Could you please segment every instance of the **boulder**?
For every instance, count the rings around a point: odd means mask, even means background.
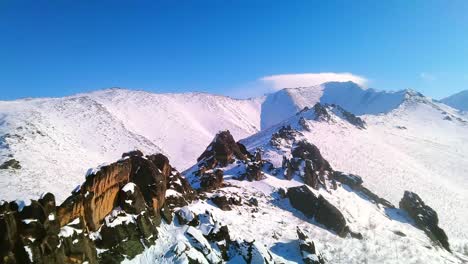
[[[316,221],[341,236],[345,236],[348,231],[345,218],[339,210],[325,199],[322,195],[316,196],[306,185],[288,188],[287,194],[292,206],[308,217],[315,218]]]
[[[432,241],[439,243],[443,247],[448,251],[451,251],[447,236],[444,230],[439,227],[438,224],[439,219],[438,218],[437,212],[423,202],[423,200],[415,193],[409,191],[405,191],[402,199],[399,204],[399,207],[408,213],[408,214],[415,222],[416,226],[424,231]]]

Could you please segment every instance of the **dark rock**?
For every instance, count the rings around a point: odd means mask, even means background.
[[[204,173],[200,178],[200,187],[205,191],[210,191],[218,189],[222,187],[223,187],[224,178],[224,174],[222,170],[218,169],[211,173]]]
[[[129,182],[120,190],[119,197],[119,204],[122,209],[126,212],[130,214],[138,214],[146,210],[147,208],[145,201],[141,192],[139,188],[135,183]]]
[[[323,257],[316,250],[314,242],[298,227],[297,228],[297,233],[299,240],[299,245],[302,257],[305,264],[322,264],[326,263]]]
[[[284,156],[283,155],[282,167],[284,170],[284,175],[285,179],[290,180],[294,177],[294,170],[292,166],[291,161]]]
[[[249,200],[249,203],[254,206],[258,206],[258,201],[255,197],[251,197]]]
[[[331,120],[331,116],[328,112],[325,106],[319,103],[316,103],[313,107],[315,114],[315,120],[318,121],[324,121],[328,122]]]
[[[15,159],[11,159],[4,162],[4,163],[0,165],[0,169],[21,169],[21,167],[20,162]]]
[[[410,217],[414,220],[418,228],[422,229],[428,236],[432,240],[438,243],[447,250],[451,252],[450,247],[447,236],[443,229],[438,226],[438,216],[435,210],[425,204],[419,196],[415,193],[409,191],[405,191],[402,199],[399,204],[399,207],[407,212]]]
[[[244,145],[236,142],[228,130],[219,132],[214,139],[207,148],[196,161],[202,164],[206,169],[211,169],[215,167],[219,164],[219,166],[224,167],[233,162],[234,162],[234,159],[242,160],[246,160],[249,155]]]
[[[364,129],[366,128],[366,124],[365,121],[351,113],[352,112],[347,111],[340,106],[338,105],[332,104],[331,107],[333,107],[335,112],[338,112],[338,115],[342,116],[346,120],[351,124],[355,126],[360,129]]]
[[[172,210],[166,205],[162,208],[161,209],[161,215],[164,220],[168,223],[170,224],[171,223],[173,219]]]
[[[294,129],[289,125],[281,127],[277,132],[276,132],[271,136],[270,143],[271,145],[276,147],[280,146],[283,141],[289,142],[293,142],[294,141],[296,136],[297,136],[302,134],[298,131]]]
[[[339,210],[325,199],[324,197],[320,195],[317,197],[307,186],[303,185],[304,186],[294,187],[288,188],[288,196],[290,200],[292,206],[306,215],[306,216],[315,218],[316,221],[341,236],[345,236],[348,231],[345,218]]]
[[[225,211],[231,210],[231,205],[240,205],[242,204],[242,200],[240,197],[234,196],[230,196],[228,197],[220,193],[218,193],[216,194],[210,198],[211,201],[222,210]]]
[[[362,185],[363,181],[361,177],[357,175],[349,174],[347,174],[337,171],[336,170],[333,174],[334,179],[353,188],[359,187]]]
[[[302,159],[303,160],[312,160],[312,169],[316,171],[333,171],[328,161],[324,159],[319,150],[316,146],[304,140],[301,140],[295,145],[291,152],[293,157]]]
[[[264,177],[264,175],[262,169],[262,162],[249,162],[246,167],[246,172],[244,176],[249,181],[258,181],[263,179]]]
[[[122,158],[134,156],[142,157],[145,155],[139,150],[132,150],[134,151],[130,151],[122,154]]]

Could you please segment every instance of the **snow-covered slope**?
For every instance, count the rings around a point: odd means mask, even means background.
[[[34,198],[46,190],[55,193],[59,201],[68,196],[70,190],[80,183],[88,168],[118,159],[123,152],[137,148],[147,153],[164,152],[177,167],[182,169],[195,162],[196,158],[220,129],[230,129],[236,137],[242,138],[259,131],[260,100],[237,100],[225,97],[199,93],[179,94],[157,94],[119,89],[111,89],[101,91],[62,98],[25,99],[21,100],[0,102],[0,165],[7,161],[14,160],[19,161],[20,169],[0,169],[0,199]]]
[[[385,202],[377,202],[362,192],[358,191],[349,185],[339,183],[334,186],[328,181],[336,176],[328,175],[321,182],[323,186],[316,188],[304,185],[306,172],[302,163],[288,181],[285,169],[280,162],[271,167],[269,162],[277,163],[285,156],[290,158],[299,141],[307,138],[305,125],[324,122],[346,129],[364,131],[363,127],[345,117],[344,111],[334,105],[304,111],[283,124],[292,126],[282,133],[272,137],[273,128],[268,132],[261,132],[244,141],[252,146],[261,147],[265,162],[260,161],[256,154],[255,160],[244,160],[242,156],[233,151],[236,147],[234,143],[214,140],[202,155],[205,159],[184,173],[190,182],[196,182],[211,177],[214,171],[224,177],[224,184],[213,184],[210,188],[191,185],[199,189],[202,198],[180,209],[183,213],[177,213],[177,222],[170,224],[163,223],[160,228],[161,239],[137,257],[124,263],[188,263],[187,258],[198,259],[200,263],[218,263],[210,260],[217,256],[227,246],[225,241],[217,242],[210,239],[209,230],[220,230],[220,226],[227,226],[225,236],[234,241],[248,241],[254,245],[253,255],[261,253],[263,257],[253,262],[246,262],[241,258],[235,258],[229,253],[227,263],[460,263],[468,259],[459,253],[452,254],[436,244],[410,219],[405,211]],[[292,188],[302,186],[299,192],[309,191],[329,202],[331,207],[342,213],[344,222],[348,225],[347,235],[330,230],[330,225],[299,210],[293,201]],[[302,262],[305,255],[301,250],[297,229],[314,241],[316,251],[311,258],[318,262]],[[249,182],[245,176],[256,163],[263,164],[262,178]],[[219,159],[230,155],[238,157],[229,164],[221,166],[217,159],[216,149],[220,150]],[[197,220],[188,224],[180,224],[180,218],[190,221]],[[216,199],[225,197],[226,203],[216,202]],[[311,200],[303,208],[314,206]],[[447,217],[439,212],[439,219]],[[296,162],[304,161],[296,156]],[[315,157],[319,159],[320,154],[314,153]],[[237,248],[228,244],[227,248]],[[312,165],[313,169],[320,170],[316,166]],[[306,118],[306,123],[299,121]],[[320,214],[326,213],[324,208]]]
[[[330,122],[317,121],[313,118],[315,114],[313,109],[304,112],[242,141],[250,149],[263,148],[265,157],[270,160],[277,166],[281,164],[283,152],[268,147],[270,136],[282,126],[290,125],[300,131],[305,139],[317,146],[334,169],[356,174],[362,176],[367,185],[378,194],[394,203],[398,202],[405,190],[414,191],[420,195],[439,212],[441,226],[446,230],[454,245],[461,248],[468,243],[468,225],[464,219],[468,219],[468,206],[466,202],[468,196],[468,123],[451,108],[434,102],[417,94],[413,94],[401,105],[386,114],[363,116],[366,123],[366,129],[361,129],[341,118],[333,115]],[[302,116],[306,121],[300,122]]]
[[[306,107],[310,107],[319,102],[321,103],[336,104],[357,115],[386,113],[398,107],[409,96],[416,93],[410,90],[405,90],[394,92],[379,91],[372,89],[365,89],[352,82],[329,82],[317,86],[297,88],[287,88],[267,96],[262,106],[262,111],[261,126],[263,130],[293,115],[298,111]]]
[[[443,103],[460,110],[464,111],[468,111],[468,90],[465,90],[450,96],[441,100]]]

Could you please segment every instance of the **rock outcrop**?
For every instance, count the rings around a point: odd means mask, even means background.
[[[335,232],[340,236],[346,236],[349,230],[347,227],[346,220],[341,212],[321,195],[317,197],[306,185],[288,188],[287,195],[292,206],[308,217],[313,218],[319,223],[331,230]]]
[[[327,188],[331,187],[335,189],[335,183],[333,177],[333,170],[328,161],[324,159],[319,150],[316,146],[306,141],[302,140],[295,143],[292,148],[291,154],[293,158],[289,159],[283,156],[282,166],[284,171],[284,177],[289,180],[293,178],[296,175],[300,175],[305,183],[315,189],[319,189],[321,187]]]
[[[214,191],[225,186],[224,179],[224,171],[234,168],[238,171],[237,176],[238,180],[258,181],[264,178],[264,167],[272,169],[271,163],[262,160],[261,154],[259,150],[252,154],[246,150],[245,146],[240,143],[235,141],[229,131],[220,131],[215,137],[208,147],[197,160],[198,164],[185,172],[186,177],[190,179],[190,183],[195,189],[201,193]]]
[[[299,240],[299,245],[304,264],[326,264],[325,260],[321,254],[317,252],[314,242],[298,227],[297,228],[297,233]]]
[[[405,191],[402,199],[399,204],[399,207],[408,213],[409,216],[414,220],[417,227],[423,230],[431,240],[439,244],[447,250],[451,251],[447,236],[444,230],[438,226],[439,219],[438,218],[437,212],[430,207],[426,205],[420,197],[415,193],[409,191]]]
[[[228,130],[218,133],[213,140],[206,149],[200,156],[197,160],[206,169],[211,169],[219,165],[222,167],[224,167],[231,163],[236,159],[241,160],[246,160],[249,155],[244,145],[235,141],[233,137]]]
[[[187,204],[197,195],[187,181],[169,164],[169,160],[162,154],[145,156],[139,150],[122,154],[122,159],[114,163],[89,172],[84,183],[73,191],[71,195],[60,206],[56,206],[54,195],[46,194],[37,201],[1,203],[0,208],[0,263],[119,263],[126,258],[132,258],[154,243],[158,236],[157,228],[162,218],[168,221],[172,220],[172,210]]]

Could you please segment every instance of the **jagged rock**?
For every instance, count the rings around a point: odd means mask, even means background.
[[[307,123],[306,119],[304,117],[300,117],[299,121],[299,125],[305,130],[307,131],[311,131],[311,129],[309,125]]]
[[[298,131],[294,129],[289,125],[281,127],[277,132],[276,132],[271,136],[270,143],[271,145],[276,147],[280,146],[283,142],[287,142],[291,143],[295,140],[296,136],[300,135],[302,134]]]
[[[15,159],[11,159],[6,161],[0,165],[0,169],[21,169],[21,167],[20,162]]]
[[[264,175],[262,169],[263,165],[261,161],[259,162],[249,162],[246,167],[246,172],[244,176],[248,181],[258,181],[263,179],[264,177]]]
[[[324,159],[319,150],[316,146],[304,140],[300,140],[302,141],[297,142],[293,149],[291,153],[293,157],[302,159],[303,160],[312,160],[312,166],[313,170],[318,171],[333,171],[328,161]]]
[[[78,217],[83,216],[87,226],[91,231],[95,231],[102,223],[104,219],[114,208],[118,203],[120,187],[130,182],[134,183],[138,186],[141,193],[147,206],[152,209],[153,214],[158,214],[165,201],[166,183],[168,175],[163,174],[161,169],[156,166],[151,159],[138,156],[131,156],[129,157],[104,167],[87,177],[85,182],[78,191],[74,193],[62,203],[58,209],[58,214],[62,225],[63,225]]]
[[[324,264],[326,263],[323,257],[316,250],[314,242],[298,227],[297,228],[297,233],[299,240],[299,245],[301,252],[302,257],[305,264]]]
[[[75,189],[62,205],[56,207],[54,196],[49,193],[44,195],[37,201],[0,203],[0,263],[98,263],[119,263],[126,258],[132,258],[154,243],[158,235],[156,228],[163,218],[168,222],[172,221],[172,209],[183,202],[190,201],[197,195],[189,184],[176,170],[171,167],[167,158],[161,154],[144,157],[139,150],[123,154],[123,158],[117,162],[90,172],[82,185]],[[166,189],[177,194],[179,201],[170,198],[166,200]],[[98,256],[96,248],[108,250]]]
[[[224,174],[222,170],[218,169],[211,173],[204,173],[200,178],[200,185],[203,191],[210,191],[218,189],[222,187],[223,187],[224,178]]]
[[[437,212],[430,207],[426,205],[420,197],[415,193],[409,191],[405,191],[402,199],[399,204],[399,207],[407,212],[410,217],[414,220],[418,228],[422,229],[428,236],[432,240],[438,243],[446,249],[446,250],[451,251],[447,236],[444,230],[438,226],[438,217]]]
[[[338,113],[338,115],[342,116],[346,120],[350,123],[358,128],[363,129],[367,128],[366,127],[366,125],[365,121],[351,113],[352,112],[347,111],[340,106],[338,105],[332,104],[331,107],[335,108]]]
[[[315,114],[315,120],[320,121],[324,121],[328,122],[331,120],[331,116],[328,112],[325,106],[319,103],[316,103],[313,107]]]
[[[284,175],[285,179],[290,180],[294,177],[294,169],[291,163],[291,161],[284,156],[283,157],[282,163],[282,167],[284,170]]]
[[[292,206],[306,215],[306,216],[315,218],[316,221],[341,236],[345,236],[348,231],[345,218],[339,210],[325,199],[322,195],[316,196],[307,186],[303,185],[304,186],[293,187],[289,188],[287,193],[290,200]]]
[[[211,201],[222,210],[225,211],[231,210],[231,205],[240,205],[242,204],[242,200],[240,197],[236,196],[229,196],[229,197],[220,193],[218,193],[216,194],[210,198]]]
[[[246,149],[241,143],[237,143],[232,136],[228,130],[226,131],[222,131],[217,134],[214,139],[207,148],[196,161],[202,164],[200,165],[207,169],[211,169],[215,167],[219,164],[220,166],[224,167],[233,162],[235,158],[239,160],[245,160],[248,158],[249,154]]]

